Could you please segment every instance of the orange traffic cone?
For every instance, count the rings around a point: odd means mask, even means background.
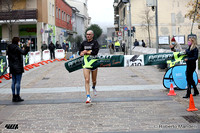
[[[197,107],[196,109],[195,106],[193,98],[193,95],[191,93],[190,95],[189,108],[188,107],[187,111],[198,111]]]
[[[170,92],[169,90],[168,96],[175,96],[177,94],[174,92],[174,88],[172,82],[170,86]]]

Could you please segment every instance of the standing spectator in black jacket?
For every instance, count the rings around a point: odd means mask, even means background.
[[[134,46],[139,46],[139,41],[138,43],[137,39],[135,39]]]
[[[61,45],[57,42],[59,41],[56,41],[56,49],[62,49]]]
[[[189,48],[185,50],[187,51],[186,52],[187,58],[185,60],[187,65],[186,74],[186,78],[188,85],[186,96],[182,97],[185,98],[189,98],[191,93],[191,86],[193,86],[194,92],[193,96],[199,95],[199,91],[198,91],[194,81],[193,78],[193,74],[196,68],[196,61],[198,58],[198,52],[197,43],[195,38],[189,38],[188,44]]]
[[[50,42],[48,49],[49,47],[51,59],[55,59],[55,46],[51,40],[51,44]]]
[[[43,43],[41,47],[42,52],[45,50],[47,50],[47,45],[44,40]]]
[[[41,53],[42,59],[43,57],[43,51],[46,50],[47,50],[47,45],[44,40],[43,43],[41,47],[42,52]]]
[[[145,47],[146,47],[146,45],[143,39],[142,42],[142,46]]]
[[[12,40],[12,44],[8,45],[8,52],[7,50],[8,57],[8,61],[10,70],[10,74],[12,74],[12,83],[11,87],[13,96],[12,101],[15,102],[20,102],[25,100],[20,97],[20,90],[22,74],[24,71],[23,60],[23,56],[21,55],[27,55],[30,49],[30,45],[31,41],[29,40],[26,48],[23,50],[19,47],[20,41],[21,40],[17,37],[14,37]]]

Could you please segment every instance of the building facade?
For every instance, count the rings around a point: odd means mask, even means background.
[[[37,0],[27,1],[29,0],[21,0],[17,3],[11,0],[9,1],[5,1],[1,0],[0,3],[1,3],[0,12],[0,16],[1,37],[2,39],[7,41],[11,41],[12,37],[17,36],[19,36],[20,37],[22,42],[26,42],[25,41],[30,39],[32,42],[31,49],[34,50],[38,47],[35,45],[37,42],[37,25],[38,13],[43,11],[40,10],[42,9],[38,9],[37,6]]]
[[[73,35],[72,26],[72,7],[64,0],[56,0],[55,4],[56,6],[56,17],[55,21],[56,25],[56,34],[57,34],[56,39],[61,45],[63,41],[64,43],[64,40],[66,40],[68,35]]]
[[[116,40],[116,36],[115,32],[116,34],[115,29],[114,27],[108,27],[107,30],[107,40],[108,44],[114,43],[114,41]]]
[[[71,19],[72,17],[72,9],[70,5],[64,0],[17,0],[19,1],[14,0],[10,0],[4,1],[5,0],[0,0],[0,39],[6,40],[7,41],[11,41],[14,36],[16,36],[20,37],[21,41],[21,43],[26,43],[27,40],[31,40],[32,44],[31,45],[31,51],[34,51],[41,50],[41,46],[44,41],[48,44],[52,41],[55,44],[58,40],[60,44],[61,43],[66,39],[68,35],[73,34],[72,27]],[[5,2],[9,2],[10,7],[12,7],[10,10],[4,5],[9,4]]]
[[[75,35],[81,35],[83,39],[85,36],[85,31],[88,27],[90,24],[90,22],[91,18],[89,17],[87,4],[87,0],[66,0],[71,6],[76,8],[77,10],[78,8],[78,13],[77,11],[75,15],[74,13],[74,18],[75,20],[73,24],[74,27],[76,27],[75,31],[77,34]]]
[[[182,44],[186,44],[188,35],[191,34],[191,29],[192,21],[187,18],[185,18],[185,14],[187,13],[189,9],[188,9],[187,5],[190,0],[157,0],[158,14],[157,13],[158,19],[158,30],[159,42],[160,46],[166,44],[166,45],[170,44],[170,40],[174,35],[178,41]],[[151,43],[154,48],[156,45],[156,36],[155,15],[155,8],[149,7],[147,5],[147,0],[130,0],[131,6],[131,27],[135,27],[135,32],[133,37],[132,35],[132,39],[144,40],[149,46],[149,37],[147,29],[146,28],[148,24],[150,28]],[[115,30],[117,31],[121,31],[123,34],[123,39],[126,40],[128,39],[128,35],[124,29],[124,27],[128,27],[129,25],[129,13],[128,11],[129,7],[129,3],[126,4],[121,1],[123,0],[114,0],[113,6],[114,8],[114,14],[115,14],[114,18]],[[198,24],[194,23],[194,27],[193,28],[192,33],[197,35],[197,38],[198,43],[200,43],[200,38],[198,38],[200,34],[199,30],[198,29]],[[151,22],[149,25],[146,20],[150,20]],[[147,19],[147,14],[149,17],[149,19]]]

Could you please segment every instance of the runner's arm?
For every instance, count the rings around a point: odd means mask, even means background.
[[[80,55],[81,53],[84,49],[83,43],[85,42],[82,42],[80,46],[78,54]]]

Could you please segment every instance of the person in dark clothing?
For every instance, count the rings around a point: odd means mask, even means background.
[[[66,45],[63,41],[62,46],[62,47],[66,53]]]
[[[66,54],[67,50],[66,45],[67,44],[63,42],[62,45],[62,49],[64,49],[65,53],[64,59],[65,58],[66,58],[67,55]]]
[[[51,59],[55,59],[55,46],[51,40],[51,44],[50,42],[48,49],[49,47]]]
[[[87,40],[82,42],[82,44],[81,44],[79,52],[80,56],[91,55],[97,55],[99,51],[99,45],[97,41],[95,40],[93,40],[94,34],[92,30],[88,30],[86,33],[86,36]],[[87,98],[86,103],[90,103],[91,102],[90,91],[90,72],[92,75],[92,81],[93,83],[92,88],[95,96],[96,94],[96,90],[95,88],[96,84],[97,72],[97,68],[83,68],[83,71],[85,79],[85,87]]]
[[[135,39],[134,46],[139,46],[139,41],[138,43],[137,39]]]
[[[123,41],[122,44],[121,48],[123,53],[125,54],[125,41]]]
[[[43,57],[43,52],[45,49],[46,51],[48,47],[47,46],[46,42],[44,40],[43,43],[41,47],[42,52],[41,53],[42,59]]]
[[[111,54],[115,53],[114,52],[114,48],[115,48],[113,43],[112,43],[109,45],[110,53]]]
[[[41,47],[41,49],[42,51],[47,50],[47,45],[45,41],[44,41]]]
[[[13,98],[12,97],[12,102],[20,102],[25,100],[20,97],[20,92],[21,82],[22,74],[24,71],[23,60],[23,56],[21,55],[27,55],[30,49],[30,45],[31,41],[29,40],[27,45],[25,49],[23,50],[19,47],[20,41],[19,37],[14,37],[12,40],[12,44],[8,45],[7,56],[8,54],[8,61],[9,65],[10,73],[12,76],[12,84],[11,86]]]
[[[115,48],[113,43],[112,42],[111,47],[114,51]]]
[[[59,41],[56,41],[56,49],[62,49],[61,45],[57,42]]]
[[[146,45],[143,39],[142,42],[142,46],[145,47],[146,47]]]
[[[188,44],[189,48],[187,49],[186,49],[185,53],[186,51],[187,58],[185,59],[187,67],[186,70],[186,78],[188,86],[186,95],[182,98],[189,98],[191,93],[191,86],[193,86],[194,92],[193,96],[199,95],[199,91],[198,91],[194,81],[193,78],[193,74],[196,68],[196,61],[198,58],[198,52],[197,43],[195,38],[189,38]]]
[[[69,49],[69,44],[70,43],[66,42],[66,49],[67,53]]]

